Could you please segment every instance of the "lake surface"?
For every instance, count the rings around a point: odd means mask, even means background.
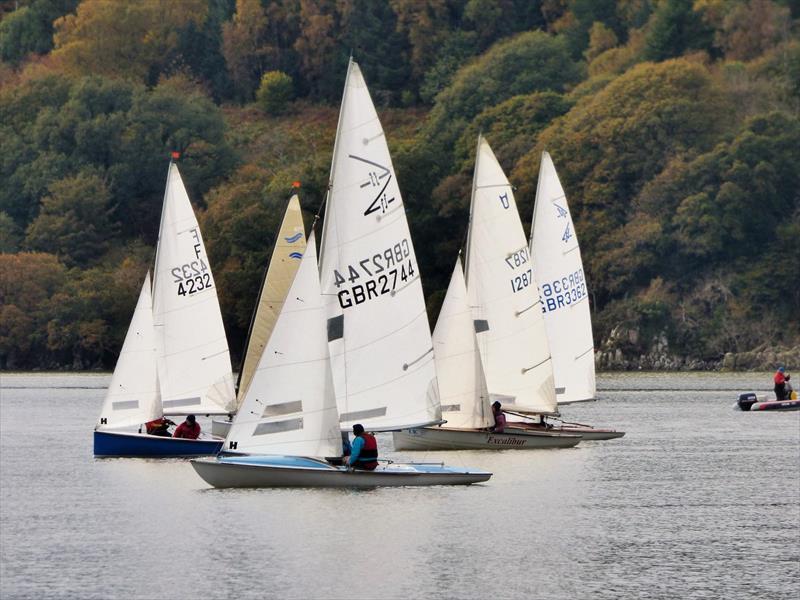
[[[184,460],[96,459],[92,457],[92,431],[110,376],[87,374],[2,374],[0,404],[0,598],[549,598],[747,598],[796,600],[800,595],[800,412],[773,414],[742,413],[733,409],[738,391],[770,390],[771,374],[636,374],[601,374],[598,402],[563,407],[564,418],[626,430],[624,439],[585,443],[568,450],[402,453],[410,460],[434,460],[491,470],[495,476],[485,484],[466,487],[400,488],[359,491],[323,490],[212,490]],[[390,437],[381,435],[382,456],[395,458]]]

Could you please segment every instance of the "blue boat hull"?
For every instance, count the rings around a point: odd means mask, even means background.
[[[147,435],[143,434],[123,432],[94,431],[94,456],[125,457],[190,457],[216,455],[220,450],[224,440],[215,440],[201,439],[195,440]]]

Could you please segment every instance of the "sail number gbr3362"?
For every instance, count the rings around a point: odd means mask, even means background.
[[[341,308],[346,309],[393,292],[413,280],[417,273],[408,238],[404,239],[384,250],[364,259],[334,270],[334,284],[337,289],[337,296]]]

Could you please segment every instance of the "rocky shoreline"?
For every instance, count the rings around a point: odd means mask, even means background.
[[[631,371],[636,370],[659,371],[771,371],[782,365],[787,367],[790,371],[800,369],[800,345],[775,347],[766,345],[742,352],[726,352],[718,357],[701,358],[679,354],[671,351],[666,335],[662,333],[643,344],[637,330],[616,327],[595,353],[595,363],[598,371]]]

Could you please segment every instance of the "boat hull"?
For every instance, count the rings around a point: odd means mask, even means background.
[[[439,427],[426,427],[406,429],[393,433],[394,446],[396,450],[444,450],[467,449],[492,449],[490,450],[565,448],[576,446],[582,439],[581,435],[571,434],[533,431],[507,428],[504,433],[496,433],[485,431],[465,429],[451,429]]]
[[[232,420],[225,418],[213,418],[211,422],[211,434],[215,437],[226,438],[232,424]]]
[[[214,455],[219,452],[224,440],[214,440],[202,439],[194,440],[125,432],[95,431],[94,436],[94,456],[123,457],[190,457]]]
[[[335,488],[361,488],[448,485],[466,485],[487,481],[493,473],[483,471],[452,468],[436,464],[383,464],[373,471],[349,471],[343,467],[336,467],[319,460],[299,457],[280,457],[251,456],[247,457],[226,457],[195,459],[190,462],[200,477],[214,488],[310,487]]]
[[[566,424],[548,428],[544,428],[540,425],[517,422],[509,422],[508,427],[519,427],[529,431],[552,432],[581,435],[583,441],[597,441],[615,439],[625,436],[625,432],[588,426],[578,425],[570,425]]]
[[[760,397],[752,393],[741,394],[737,400],[737,404],[740,410],[747,412],[768,411],[791,411],[800,410],[800,399],[790,399],[780,401],[776,399],[768,399],[764,396]]]

